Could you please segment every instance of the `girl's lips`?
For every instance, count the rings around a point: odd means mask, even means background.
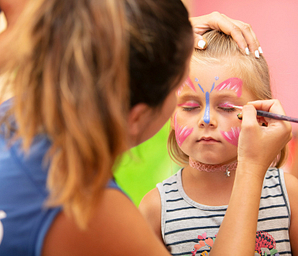
[[[202,137],[197,141],[200,142],[207,142],[205,143],[219,142],[219,141],[211,137]]]

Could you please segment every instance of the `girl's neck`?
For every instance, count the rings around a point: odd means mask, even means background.
[[[216,164],[214,165],[210,164],[206,164],[193,160],[190,156],[189,159],[189,163],[190,167],[203,172],[225,172],[226,176],[230,176],[230,171],[235,171],[237,167],[237,161],[232,162],[227,164]]]

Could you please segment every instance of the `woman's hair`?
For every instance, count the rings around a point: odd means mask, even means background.
[[[66,212],[72,215],[80,226],[84,228],[94,211],[104,187],[112,174],[113,165],[118,156],[127,149],[128,142],[127,133],[127,115],[130,108],[139,103],[144,103],[152,107],[159,107],[172,89],[176,87],[186,68],[186,61],[191,53],[193,45],[192,28],[188,19],[188,13],[180,0],[36,0],[27,7],[20,19],[7,53],[7,61],[5,70],[8,74],[10,87],[14,96],[13,105],[9,114],[14,116],[17,124],[16,137],[22,138],[24,150],[28,150],[35,136],[41,133],[46,134],[52,143],[48,155],[50,162],[47,184],[50,191],[48,206],[63,206]]]
[[[17,136],[22,138],[23,148],[28,150],[35,135],[42,133],[46,134],[52,143],[49,151],[50,167],[47,180],[50,191],[48,206],[61,206],[77,220],[78,225],[84,227],[92,213],[107,182],[112,175],[111,171],[116,158],[127,149],[126,131],[126,117],[129,105],[127,100],[129,95],[128,80],[128,53],[129,37],[127,31],[127,22],[124,0],[37,0],[31,1],[20,20],[21,24],[16,28],[19,34],[15,35],[10,47],[15,47],[12,53],[18,56],[9,60],[7,65],[10,70],[10,84],[14,97],[11,112],[14,116],[17,124]]]
[[[262,55],[257,60],[252,53],[248,56],[242,54],[236,42],[232,38],[232,37],[221,32],[213,30],[205,33],[204,36],[209,44],[206,50],[201,50],[195,49],[193,53],[192,62],[198,63],[201,65],[210,66],[218,64],[223,65],[228,68],[232,75],[236,75],[243,80],[243,86],[253,94],[256,100],[261,100],[272,99],[272,94],[270,84],[270,76],[268,66],[265,59]],[[168,151],[173,161],[182,166],[187,166],[189,158],[180,148],[177,143],[175,136],[175,130],[171,129],[168,141]],[[287,153],[287,149],[285,146],[280,153],[272,163],[272,166],[279,167],[283,164],[286,159]]]
[[[169,93],[180,83],[185,72],[187,60],[191,54],[194,41],[192,27],[188,18],[188,13],[181,0],[145,0],[127,1],[130,5],[128,11],[128,16],[130,27],[131,36],[130,47],[130,108],[139,103],[145,103],[151,107],[160,107]]]

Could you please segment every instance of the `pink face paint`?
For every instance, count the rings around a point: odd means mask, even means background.
[[[196,90],[190,78],[188,77],[181,87],[178,89],[177,93],[178,97],[181,93],[181,92],[185,86],[187,86],[193,90],[195,93],[196,91]]]
[[[175,127],[175,132],[176,140],[180,148],[186,138],[192,133],[193,129],[194,128],[189,128],[186,126],[180,126],[177,122],[177,112],[174,117]]]
[[[236,146],[238,146],[238,140],[240,132],[240,127],[232,127],[230,131],[226,132],[225,131],[221,131],[221,133],[226,140],[230,143]]]
[[[234,105],[229,103],[223,103],[218,105],[220,106],[218,107],[225,108],[234,108]]]
[[[215,89],[215,90],[220,91],[226,89],[235,91],[237,95],[237,97],[240,97],[242,93],[242,85],[243,83],[241,79],[239,78],[229,78],[218,85]]]

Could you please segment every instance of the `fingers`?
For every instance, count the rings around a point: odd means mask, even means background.
[[[243,117],[241,125],[241,131],[238,144],[238,160],[244,162],[254,162],[267,167],[274,161],[282,148],[289,142],[292,136],[292,131],[290,123],[285,121],[277,120],[272,119],[268,121],[268,126],[261,126],[258,124],[258,120],[256,116],[256,111],[255,107],[260,110],[274,112],[272,113],[283,114],[284,112],[282,107],[278,100],[266,100],[262,101],[250,102],[250,104],[244,106],[242,110]]]
[[[242,111],[242,126],[249,127],[254,125],[258,126],[257,117],[256,109],[251,105],[244,105]]]
[[[241,21],[235,20],[230,18],[225,15],[218,12],[213,12],[213,13],[206,15],[190,19],[194,29],[195,37],[195,47],[197,48],[204,49],[208,46],[204,44],[204,48],[200,48],[203,44],[202,40],[199,47],[200,40],[202,39],[201,35],[207,31],[212,29],[219,30],[232,37],[237,43],[239,47],[243,53],[248,55],[253,53],[257,59],[263,52],[261,48],[258,40],[255,34],[250,25]]]
[[[247,55],[250,53],[254,54],[256,58],[259,58],[259,55],[263,53],[262,49],[258,40],[253,30],[252,29],[251,25],[238,20],[234,20],[230,18],[223,14],[220,14],[223,16],[240,29],[240,31],[236,29],[231,31],[231,35],[237,43],[236,37],[240,41],[244,40],[246,44],[246,48],[247,46],[249,50],[249,53],[246,49],[246,53]],[[238,42],[239,47],[242,49],[239,44]]]
[[[266,122],[267,124],[268,122],[268,127],[267,132],[269,131],[273,133],[280,134],[283,136],[285,136],[284,139],[287,142],[291,139],[292,135],[291,130],[292,132],[292,128],[290,122],[277,120],[270,118],[265,118]],[[278,100],[274,99],[270,100],[262,100],[250,102],[246,106],[246,107],[251,106],[255,107],[256,109],[282,115],[285,115],[285,112],[281,104]],[[243,119],[245,119],[245,116],[243,111]]]
[[[261,100],[253,101],[246,103],[249,105],[253,105],[256,109],[265,111],[269,112],[273,112],[273,113],[285,115],[285,112],[279,100],[275,99],[271,99],[273,100]]]

